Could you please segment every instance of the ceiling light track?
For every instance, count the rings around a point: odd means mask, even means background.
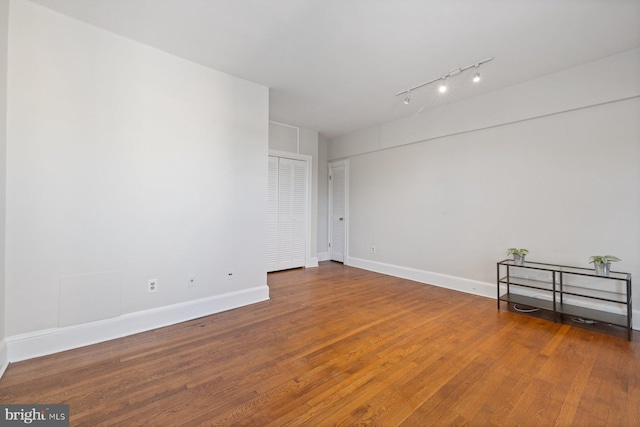
[[[492,60],[494,58],[490,57],[489,58],[479,61],[467,66],[458,68],[453,70],[446,74],[442,76],[420,84],[400,92],[396,93],[395,96],[399,96],[407,93],[404,104],[408,104],[410,100],[410,96],[411,92],[417,89],[440,81],[441,83],[439,86],[439,92],[444,93],[447,89],[446,81],[447,83],[447,78],[454,76],[463,72],[469,69],[474,68],[475,72],[473,79],[476,83],[480,81],[479,67],[483,64]]]

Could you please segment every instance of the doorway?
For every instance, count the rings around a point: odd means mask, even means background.
[[[348,255],[348,225],[349,221],[348,217],[349,213],[348,204],[348,168],[349,164],[347,160],[329,163],[329,222],[328,226],[329,232],[329,259],[335,261],[346,263]]]

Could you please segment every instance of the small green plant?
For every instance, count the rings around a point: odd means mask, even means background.
[[[610,255],[606,255],[602,256],[591,256],[589,259],[589,263],[600,264],[607,264],[611,262],[618,262],[622,260],[618,258],[618,257]]]
[[[523,256],[528,254],[530,252],[526,249],[522,249],[510,248],[507,251],[507,255],[514,255]]]

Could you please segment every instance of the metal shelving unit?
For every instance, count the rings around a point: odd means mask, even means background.
[[[521,305],[551,311],[555,322],[561,316],[566,315],[627,328],[627,339],[631,340],[632,328],[631,273],[611,271],[608,277],[595,274],[593,269],[526,261],[521,265],[516,265],[513,260],[507,259],[497,263],[497,305],[499,311],[501,302]],[[606,303],[610,307],[617,310],[620,314],[589,306],[597,305],[598,301]],[[521,293],[511,291],[520,289]]]

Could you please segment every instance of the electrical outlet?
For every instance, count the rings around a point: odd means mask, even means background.
[[[158,285],[157,283],[157,279],[152,279],[148,280],[148,292],[156,292],[157,290]]]
[[[375,246],[371,246],[371,250],[370,248],[371,254],[375,254],[376,252],[376,248]]]
[[[196,285],[196,276],[189,276],[188,279],[188,283],[187,281],[188,287],[195,287]]]

